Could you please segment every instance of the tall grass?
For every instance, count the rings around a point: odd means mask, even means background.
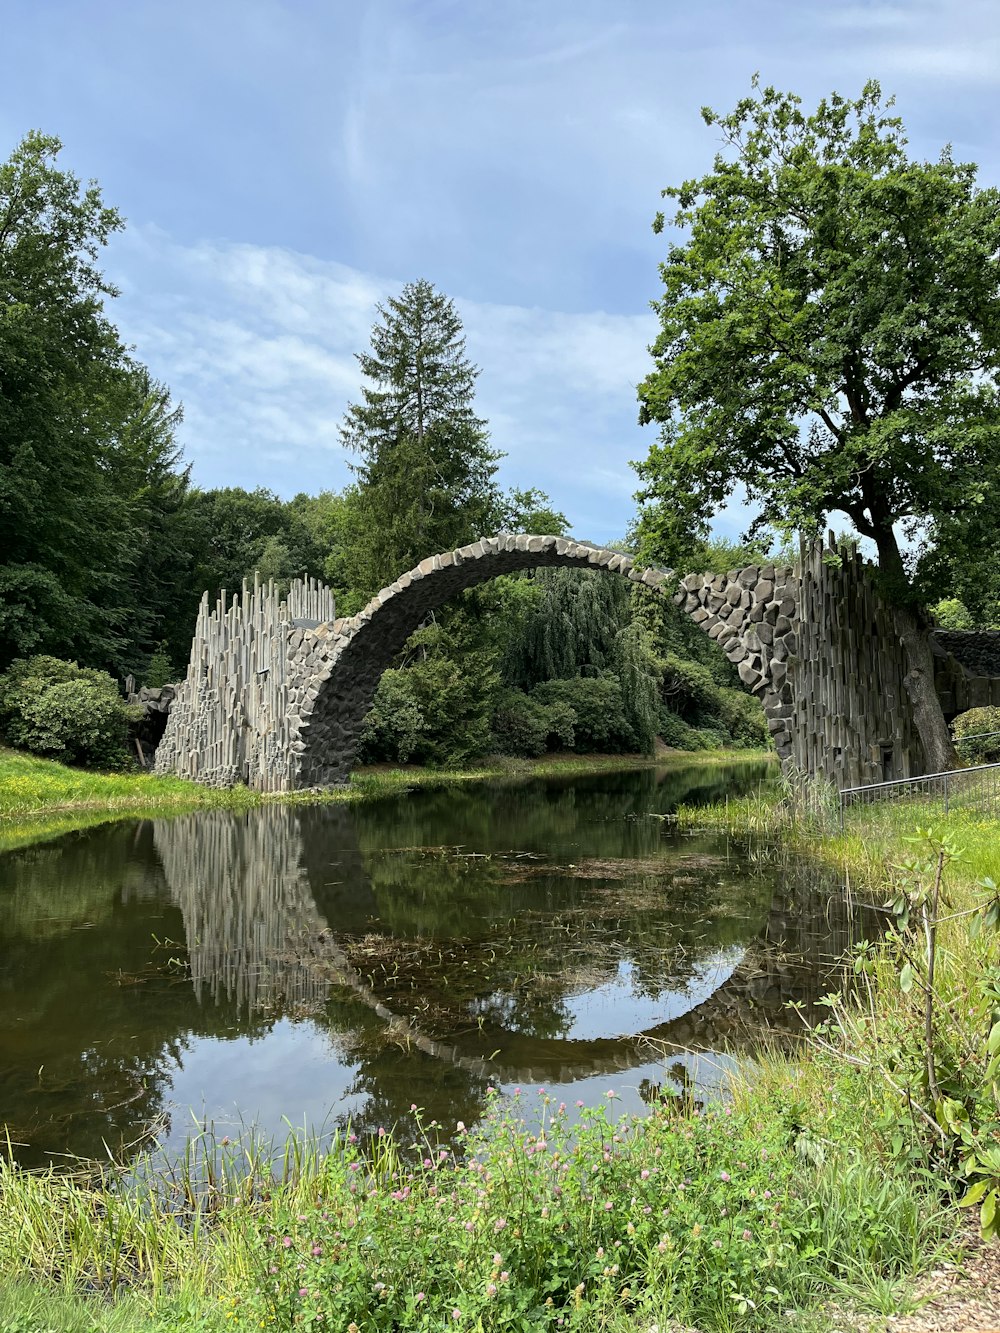
[[[911,1275],[936,1246],[941,1224],[907,1180],[838,1156],[817,1159],[801,1151],[797,1106],[768,1092],[707,1113],[658,1102],[646,1117],[617,1119],[600,1108],[573,1115],[540,1090],[528,1111],[495,1095],[479,1127],[425,1125],[420,1116],[361,1145],[349,1131],[322,1150],[304,1137],[284,1156],[259,1143],[224,1145],[202,1135],[195,1151],[167,1172],[106,1169],[90,1177],[0,1167],[0,1276],[33,1277],[35,1292],[94,1290],[128,1313],[141,1296],[155,1320],[183,1297],[208,1327],[344,1328],[606,1328],[651,1311],[708,1333],[774,1329],[785,1309],[807,1309],[833,1288],[847,1285],[857,1293]]]

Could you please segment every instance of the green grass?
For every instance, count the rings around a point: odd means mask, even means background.
[[[659,765],[708,767],[761,761],[767,754],[747,751],[677,752],[656,759],[635,755],[554,755],[535,760],[500,758],[456,770],[434,770],[418,768],[362,768],[353,773],[349,785],[324,791],[266,795],[241,787],[220,791],[178,778],[141,773],[102,773],[76,768],[0,747],[0,852],[45,838],[136,813],[179,813],[201,808],[245,809],[273,800],[301,803],[375,800],[421,787],[439,788],[486,780],[517,780],[540,775],[569,777]]]
[[[878,1169],[848,1149],[816,1159],[800,1152],[799,1106],[767,1086],[724,1111],[656,1104],[646,1117],[615,1119],[600,1108],[584,1112],[577,1124],[551,1099],[491,1098],[483,1125],[474,1130],[413,1120],[361,1146],[347,1133],[325,1150],[300,1137],[276,1162],[266,1144],[218,1144],[205,1138],[173,1172],[120,1177],[110,1168],[90,1178],[0,1166],[0,1283],[7,1279],[10,1307],[35,1305],[43,1318],[89,1316],[104,1333],[150,1327],[400,1329],[616,1329],[667,1318],[709,1333],[772,1330],[788,1308],[807,1313],[832,1292],[848,1291],[856,1303],[876,1307],[939,1253],[942,1214],[904,1173]]]

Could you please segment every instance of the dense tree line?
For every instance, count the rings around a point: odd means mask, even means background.
[[[379,309],[369,351],[361,352],[362,397],[346,411],[340,438],[353,455],[354,481],[342,491],[285,500],[263,489],[199,489],[180,457],[181,410],[122,342],[105,308],[116,292],[98,267],[99,252],[123,222],[93,182],[85,186],[57,165],[58,139],[30,133],[0,170],[0,673],[0,724],[10,739],[45,753],[102,763],[121,748],[128,717],[115,702],[115,680],[159,685],[184,674],[198,600],[258,574],[283,586],[302,574],[326,579],[347,615],[424,556],[499,530],[564,532],[567,521],[537,489],[500,492],[486,423],[475,413],[475,379],[455,306],[426,281],[411,283]],[[380,688],[363,740],[367,758],[451,763],[497,750],[534,755],[553,747],[619,751],[651,749],[657,734],[686,747],[765,741],[761,716],[715,648],[619,579],[582,572],[540,571],[470,591],[422,626]]]

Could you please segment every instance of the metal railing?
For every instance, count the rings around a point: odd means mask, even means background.
[[[839,792],[840,810],[840,825],[843,830],[847,808],[860,804],[869,805],[901,799],[916,802],[928,813],[948,814],[957,810],[966,810],[996,818],[1000,817],[1000,762],[843,789]]]

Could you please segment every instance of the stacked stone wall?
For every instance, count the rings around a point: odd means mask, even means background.
[[[798,567],[761,564],[719,575],[690,574],[678,583],[669,571],[639,568],[623,553],[560,537],[505,534],[427,558],[382,591],[355,617],[336,619],[331,592],[315,582],[296,582],[285,599],[257,584],[227,605],[224,593],[211,613],[206,598],[199,613],[188,676],[176,699],[156,759],[156,769],[224,787],[240,781],[265,792],[316,787],[346,781],[380,677],[427,615],[460,591],[502,574],[540,567],[563,566],[607,571],[666,594],[723,648],[745,685],[761,700],[778,754],[788,771],[826,777],[841,787],[921,773],[923,760],[905,687],[906,660],[888,607],[881,601],[857,553],[845,558],[816,544],[803,548]]]
[[[793,697],[788,663],[798,655],[798,640],[795,628],[798,608],[799,582],[792,566],[755,565],[723,575],[692,574],[683,579],[674,600],[720,646],[735,666],[744,685],[760,698],[779,757],[785,761],[791,754],[790,722]]]

